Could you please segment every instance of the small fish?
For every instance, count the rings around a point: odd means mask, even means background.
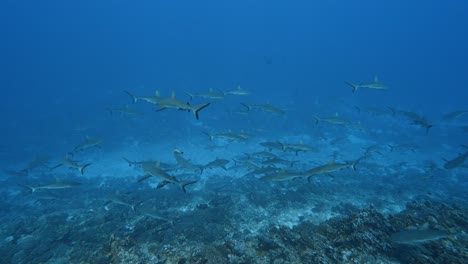
[[[379,81],[377,76],[375,76],[373,82],[365,83],[355,84],[348,82],[344,82],[349,85],[353,88],[352,91],[353,93],[360,89],[364,88],[378,90],[388,90],[388,88],[386,85]]]

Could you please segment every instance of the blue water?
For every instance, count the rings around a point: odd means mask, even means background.
[[[339,171],[332,180],[325,176],[315,184],[324,190],[333,188],[349,202],[364,209],[380,191],[393,201],[392,209],[383,202],[377,208],[384,213],[396,213],[416,197],[424,195],[434,200],[466,206],[467,162],[453,169],[444,169],[444,164],[466,151],[467,140],[468,112],[450,120],[443,119],[443,115],[456,111],[468,111],[468,38],[465,32],[468,25],[468,5],[462,0],[448,1],[263,1],[14,1],[7,0],[0,3],[0,84],[3,98],[0,108],[1,119],[0,166],[5,170],[22,171],[36,156],[47,155],[52,158],[48,166],[53,166],[87,136],[104,138],[101,146],[78,153],[74,158],[83,163],[92,163],[82,177],[76,170],[40,168],[21,178],[4,173],[1,177],[3,201],[0,205],[9,216],[1,240],[24,235],[8,222],[16,216],[26,219],[54,212],[66,212],[69,207],[58,204],[33,206],[34,197],[17,184],[36,185],[54,182],[54,177],[86,183],[81,192],[73,189],[71,197],[81,201],[85,193],[100,202],[100,192],[112,192],[112,187],[103,187],[103,182],[110,182],[135,198],[147,199],[154,191],[150,185],[133,185],[143,172],[126,164],[120,157],[127,156],[132,160],[151,159],[174,163],[172,148],[182,149],[186,158],[195,163],[204,164],[217,158],[227,158],[231,165],[245,153],[264,150],[258,143],[277,140],[286,143],[303,143],[317,148],[319,152],[295,153],[273,152],[283,158],[298,161],[296,170],[304,170],[328,163],[333,152],[340,152],[339,162],[354,160],[362,156],[366,147],[376,144],[381,152],[363,162],[357,172]],[[218,170],[204,172],[197,184],[187,187],[189,194],[164,209],[177,210],[185,203],[205,203],[220,186],[234,185],[222,192],[235,195],[235,186],[249,186],[247,192],[266,189],[273,201],[282,200],[286,191],[293,198],[307,182],[302,179],[275,184],[240,177],[247,171]],[[142,102],[133,103],[124,90],[140,96],[152,96],[157,88],[165,98],[175,91],[177,98],[192,105],[207,102],[212,104],[201,112],[199,121],[191,113],[169,109],[157,112],[158,107]],[[210,89],[233,90],[238,86],[249,91],[249,96],[228,96],[221,100],[188,97],[185,92],[204,93]],[[256,135],[246,143],[221,140],[210,141],[202,132],[213,134],[229,131],[250,133]],[[230,112],[246,109],[241,104],[271,104],[286,111],[284,115],[254,110],[244,116]],[[362,124],[366,130],[320,122],[315,124],[314,114],[323,117],[339,116],[355,124]],[[345,82],[361,83],[370,82],[376,77],[390,88],[384,91],[361,88],[354,94]],[[175,184],[157,190],[160,200],[178,199],[183,193]],[[143,112],[140,116],[110,115],[106,108],[118,108],[126,105]],[[411,123],[404,111],[413,112],[427,119],[433,127],[428,130]],[[97,202],[92,205],[77,204],[76,208],[97,211],[104,203]],[[389,145],[414,144],[414,148],[391,151]],[[7,262],[24,263],[31,261],[19,256],[8,258]],[[2,242],[10,251],[19,252],[26,248]],[[360,185],[365,199],[349,190]],[[298,211],[311,206],[306,202],[296,202]],[[370,107],[377,108],[385,114],[370,113],[363,110]],[[46,191],[62,197],[68,190]],[[54,257],[42,256],[42,261],[54,262]],[[152,238],[140,238],[139,243],[150,243]],[[427,170],[430,161],[438,167],[434,170]],[[388,106],[397,109],[397,115],[390,114]],[[133,217],[130,213],[121,222],[125,222]],[[332,144],[342,137],[344,142]],[[106,238],[95,243],[101,246]]]

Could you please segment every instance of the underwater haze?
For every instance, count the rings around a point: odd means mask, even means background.
[[[0,84],[2,88],[0,160],[0,263],[455,263],[468,263],[468,195],[468,34],[468,4],[464,1],[343,1],[242,1],[156,1],[52,1],[4,0],[0,4]]]

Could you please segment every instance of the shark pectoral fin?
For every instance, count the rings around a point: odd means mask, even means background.
[[[163,107],[158,109],[157,108],[156,112],[162,111],[166,109],[167,109],[167,107]]]
[[[161,188],[170,183],[169,181],[163,181],[159,183],[156,188],[158,189]]]
[[[65,164],[61,163],[55,166],[51,167],[51,169],[55,169],[59,167],[64,165]]]
[[[183,181],[178,183],[184,192],[185,194],[186,192],[186,191],[185,187],[188,185],[193,184],[199,181],[195,180],[191,180],[193,181]]]
[[[151,177],[153,175],[149,174],[147,174],[137,180],[137,182],[141,182]]]
[[[335,178],[333,177],[335,176],[330,173],[326,173],[326,175],[332,178]]]
[[[89,164],[86,164],[82,166],[81,165],[78,169],[81,175],[85,174],[84,173],[84,169],[90,165],[91,165],[91,163],[87,163]]]
[[[192,108],[192,112],[193,112],[197,120],[199,119],[198,112],[203,109],[209,106],[210,104],[211,103],[207,103],[199,105],[198,105]]]

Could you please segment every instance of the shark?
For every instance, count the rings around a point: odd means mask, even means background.
[[[236,89],[227,91],[224,92],[224,95],[238,95],[242,96],[249,95],[250,93],[250,92],[244,89],[242,89],[239,85]]]
[[[421,228],[417,228],[405,229],[390,235],[390,242],[397,244],[414,245],[423,244],[423,243],[437,240],[450,237],[455,235],[448,231],[435,229],[430,228],[428,223],[425,223]]]
[[[375,76],[373,82],[355,84],[348,82],[344,82],[347,84],[351,86],[352,87],[352,91],[353,93],[357,91],[358,89],[367,88],[365,89],[383,90],[387,90],[389,89],[388,86],[379,81],[378,77],[376,76]]]
[[[407,117],[413,122],[409,123],[412,124],[420,126],[426,129],[426,134],[430,131],[428,130],[434,126],[428,122],[425,118],[413,112],[407,111],[400,111],[400,113],[401,113]]]
[[[199,111],[209,106],[210,104],[211,103],[207,103],[196,105],[197,106],[192,106],[189,104],[181,101],[176,98],[175,93],[173,90],[170,98],[165,98],[160,100],[157,105],[160,107],[157,111],[160,111],[171,108],[174,109],[187,111],[192,112],[197,120],[199,120]]]
[[[169,174],[168,173],[157,166],[153,166],[153,167],[146,169],[145,171],[148,175],[156,177],[162,180],[157,186],[157,189],[161,188],[170,183],[172,183],[177,185],[183,190],[184,194],[186,191],[185,186],[199,182],[196,180],[180,181],[178,180],[173,176]],[[149,177],[145,176],[142,178],[145,179]]]
[[[159,101],[163,99],[161,96],[159,91],[157,89],[154,96],[136,96],[131,93],[127,91],[123,91],[126,93],[132,98],[132,102],[135,103],[139,100],[142,101],[155,105],[157,105]]]
[[[19,184],[17,185],[19,185],[26,188],[30,190],[31,192],[32,193],[38,190],[48,190],[65,189],[75,187],[81,185],[81,183],[75,182],[64,182],[58,181],[53,183],[42,185],[34,186],[30,186]]]
[[[192,99],[195,97],[197,97],[209,99],[224,99],[224,93],[221,91],[210,88],[208,92],[206,93],[190,93],[186,91],[185,93],[190,96],[190,99]]]
[[[91,138],[88,136],[86,136],[85,140],[74,147],[73,152],[83,151],[84,150],[94,147],[99,147],[103,140],[104,139],[98,138]]]
[[[109,205],[111,203],[127,206],[131,208],[134,212],[136,211],[136,207],[143,203],[145,201],[140,201],[136,203],[133,203],[124,197],[117,194],[107,195],[107,200],[104,205],[104,206],[107,210],[107,205]]]
[[[341,170],[347,168],[351,168],[356,171],[356,164],[363,158],[360,158],[352,162],[340,163],[336,163],[332,161],[327,164],[319,166],[305,172],[304,175],[307,176],[308,181],[310,182],[311,177],[317,175],[321,174],[325,174],[331,176],[331,174],[330,173]]]
[[[200,174],[202,174],[204,169],[204,166],[198,165],[192,163],[188,160],[183,157],[183,152],[178,149],[174,149],[173,152],[174,157],[179,165],[184,168],[191,170],[199,170],[200,172]]]
[[[111,115],[115,114],[113,113],[118,113],[123,116],[123,115],[132,116],[139,115],[143,115],[143,113],[134,109],[127,105],[123,106],[125,107],[115,108],[107,108],[107,112],[108,110]]]
[[[223,159],[218,159],[218,158],[210,162],[203,166],[204,171],[205,170],[208,169],[221,168],[225,170],[227,170],[226,166],[229,162],[229,160]]]
[[[49,163],[50,159],[50,157],[46,155],[43,156],[39,156],[29,163],[25,169],[22,170],[26,172],[26,174],[27,174],[31,172],[33,170],[39,167],[47,167]]]
[[[466,153],[461,154],[455,158],[451,160],[447,160],[445,164],[444,163],[444,168],[448,170],[454,169],[459,167],[463,167],[467,158],[468,158],[468,151],[464,152]]]
[[[78,169],[78,170],[82,176],[84,173],[84,169],[90,165],[92,164],[90,163],[82,165],[79,165],[78,162],[71,159],[69,154],[66,154],[63,158],[61,163],[51,168],[54,169],[64,165],[70,168],[74,169]]]
[[[213,140],[217,138],[222,139],[231,140],[244,141],[248,139],[249,138],[248,136],[244,134],[236,133],[229,132],[225,133],[209,134],[205,132],[202,132],[210,138],[210,140]]]
[[[274,150],[272,149],[279,150],[284,150],[284,144],[278,141],[273,141],[275,142],[264,142],[258,143],[262,146],[266,148],[270,151]]]
[[[456,111],[445,114],[442,118],[444,120],[454,120],[466,114],[468,114],[468,111],[466,110],[459,110],[461,111]]]
[[[242,103],[240,104],[247,108],[248,111],[250,111],[254,109],[260,110],[277,114],[284,114],[285,112],[285,111],[273,105],[268,103],[266,104],[257,104],[249,105]]]
[[[300,143],[296,144],[283,144],[283,147],[284,151],[288,151],[295,152],[296,156],[297,156],[299,152],[317,151],[317,149],[311,146],[309,146],[305,144],[301,141]]]
[[[296,178],[300,177],[304,177],[304,172],[298,172],[283,170],[281,170],[281,171],[268,174],[261,178],[259,179],[263,181],[273,182],[290,180]]]
[[[343,118],[341,118],[336,112],[335,116],[329,117],[320,117],[317,115],[313,115],[316,121],[316,123],[317,125],[320,121],[332,124],[339,125],[350,125],[353,123]]]

